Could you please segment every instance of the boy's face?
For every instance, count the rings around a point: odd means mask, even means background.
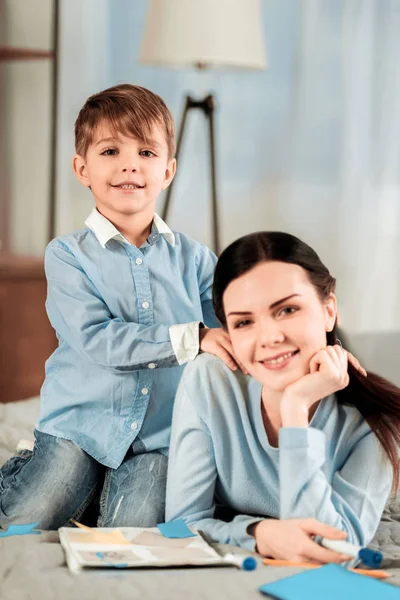
[[[168,159],[168,148],[163,131],[160,126],[154,125],[150,136],[150,141],[146,144],[141,140],[120,134],[116,137],[106,122],[98,126],[95,137],[87,152],[86,157],[75,155],[73,161],[73,166],[76,176],[83,185],[91,188],[99,212],[112,221],[118,221],[122,215],[127,217],[139,214],[150,222],[154,215],[156,200],[160,192],[170,184],[174,176],[176,168],[176,159]]]

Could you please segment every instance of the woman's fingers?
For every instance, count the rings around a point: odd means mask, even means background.
[[[352,558],[347,555],[330,550],[323,547],[317,543],[311,540],[308,540],[309,543],[305,542],[303,551],[302,555],[305,561],[313,561],[321,563],[339,563],[344,562]]]
[[[325,350],[325,351],[329,357],[329,359],[331,362],[331,368],[335,369],[339,375],[343,370],[340,358],[337,351],[336,352],[335,346],[327,346]],[[340,349],[339,345],[336,349]]]
[[[347,356],[346,352],[342,347],[338,345],[328,346],[327,349],[335,369],[337,370],[338,379],[340,379],[342,383],[342,387],[346,387],[349,381],[348,368]]]
[[[318,371],[322,361],[321,351],[315,353],[312,357],[310,361],[310,374],[314,373]]]
[[[278,520],[268,519],[258,522],[255,526],[253,535],[255,536],[258,550],[262,555],[280,559],[295,561],[311,561],[319,563],[333,562],[338,563],[349,560],[348,556],[331,550],[320,545],[314,541],[314,537],[318,536],[332,540],[338,540],[342,541],[347,537],[346,533],[328,525],[322,523],[312,518],[307,519],[290,519]]]
[[[327,346],[322,349],[313,355],[310,361],[310,373],[322,372],[329,376],[329,378],[333,377],[336,378],[339,372],[338,360],[334,351],[332,351],[331,346]]]
[[[338,345],[333,345],[335,346],[330,346],[337,357],[340,365],[343,370],[348,371],[348,362],[347,353],[342,347]]]
[[[349,381],[346,352],[338,345],[333,346],[329,345],[317,352],[310,360],[310,373],[321,372],[327,380],[332,380],[337,386],[336,391],[347,386]]]
[[[301,553],[309,560],[316,561],[322,563],[334,562],[337,563],[343,562],[350,559],[347,555],[327,549],[315,542],[312,538],[315,536],[324,537],[333,540],[344,541],[348,535],[344,532],[333,527],[320,522],[315,519],[305,519],[302,523],[302,529],[310,536],[305,542]]]
[[[304,531],[311,535],[325,537],[336,540],[343,540],[347,538],[347,533],[334,527],[325,524],[315,519],[311,518],[309,519],[303,519],[301,524]]]

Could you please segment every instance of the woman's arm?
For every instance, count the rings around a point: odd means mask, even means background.
[[[380,447],[379,441],[365,422],[365,434],[355,444],[343,466],[334,473],[332,484],[328,482],[323,469],[330,452],[329,443],[323,432],[313,428],[281,428],[279,439],[280,457],[280,489],[281,505],[280,515],[282,519],[310,517],[342,530],[348,534],[347,541],[359,545],[365,545],[370,542],[377,528],[392,485],[392,470]]]
[[[257,550],[264,555],[295,560],[318,560],[322,562],[339,562],[345,560],[341,555],[323,548],[312,540],[313,535],[321,535],[334,539],[343,539],[342,533],[313,519],[294,519],[282,521],[239,514],[230,524],[214,518],[214,495],[218,473],[214,456],[215,445],[210,433],[209,411],[215,414],[215,404],[206,402],[213,395],[227,395],[230,402],[235,402],[235,394],[231,384],[234,375],[227,372],[220,362],[220,368],[213,368],[215,363],[204,355],[186,367],[178,391],[174,409],[167,484],[166,520],[182,518],[190,525],[202,531],[209,540],[224,543],[230,543],[254,551],[257,542]],[[219,429],[213,428],[213,435],[220,437],[224,436],[223,421]],[[245,497],[247,489],[242,489]]]
[[[378,440],[365,421],[360,419],[359,429],[353,433],[353,446],[347,451],[347,458],[334,474],[331,483],[326,479],[324,468],[326,461],[334,460],[333,451],[324,432],[308,426],[309,410],[320,399],[348,386],[347,354],[339,345],[325,347],[311,358],[309,373],[286,388],[281,403],[282,428],[279,435],[280,463],[280,515],[282,519],[297,518],[313,518],[346,532],[350,543],[364,545],[369,543],[377,528],[392,485],[392,471]],[[334,427],[342,427],[338,422]],[[351,440],[341,443],[351,444]]]
[[[230,524],[213,518],[215,509],[214,496],[217,476],[212,439],[206,425],[198,413],[195,403],[195,389],[198,395],[201,394],[196,377],[190,377],[194,370],[190,364],[185,370],[177,395],[174,408],[167,483],[166,521],[182,518],[190,525],[202,531],[209,540],[241,546],[249,550],[255,550],[255,539],[246,531],[250,525],[261,519],[243,515],[236,516]]]
[[[167,484],[166,521],[183,518],[187,524],[201,531],[209,541],[236,545],[252,551],[256,549],[263,555],[290,560],[303,561],[314,560],[322,562],[343,562],[347,557],[321,547],[311,539],[314,535],[320,535],[333,539],[344,540],[343,533],[313,519],[292,519],[283,521],[238,514],[230,524],[214,518],[214,495],[217,476],[212,439],[204,421],[200,416],[195,405],[196,394],[194,390],[201,394],[200,384],[191,375],[196,366],[196,362],[187,367],[178,391],[174,409]]]

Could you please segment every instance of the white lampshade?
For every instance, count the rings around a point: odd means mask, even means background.
[[[170,66],[227,67],[250,69],[265,69],[267,65],[264,46],[260,0],[149,0],[149,9],[140,51],[140,61],[144,63],[152,63]]]

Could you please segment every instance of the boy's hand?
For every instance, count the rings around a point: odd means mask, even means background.
[[[247,372],[237,359],[234,354],[231,342],[228,333],[222,328],[201,328],[199,331],[199,345],[201,351],[210,353],[218,357],[234,372],[239,366],[243,373],[247,375]]]

